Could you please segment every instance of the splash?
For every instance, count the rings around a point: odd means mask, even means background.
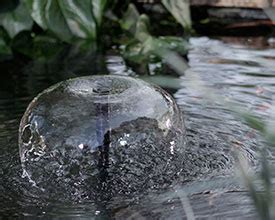
[[[29,105],[21,121],[19,132],[19,143],[21,163],[26,177],[45,192],[61,194],[69,194],[79,198],[88,197],[96,197],[103,192],[108,195],[120,193],[124,194],[137,193],[145,189],[162,187],[171,184],[180,175],[182,154],[184,154],[184,143],[185,131],[182,119],[182,115],[172,97],[161,89],[138,79],[121,76],[91,76],[67,80],[53,86],[39,94]]]

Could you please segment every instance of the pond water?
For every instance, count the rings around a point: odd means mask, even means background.
[[[20,120],[28,104],[35,95],[54,83],[71,77],[96,73],[105,73],[128,75],[134,74],[124,64],[123,60],[118,55],[108,55],[104,58],[107,63],[102,62],[102,57],[91,54],[83,58],[75,57],[68,57],[62,61],[38,61],[30,63],[20,60],[7,60],[1,63],[0,96],[0,217],[37,216],[48,218],[59,219],[63,217],[70,219],[127,219],[182,219],[193,213],[197,219],[214,218],[257,219],[256,213],[247,193],[237,179],[233,178],[235,171],[235,152],[240,152],[256,169],[258,165],[258,149],[264,147],[265,143],[259,134],[244,123],[229,110],[218,103],[209,101],[191,85],[188,78],[180,75],[181,88],[174,92],[174,96],[183,113],[187,131],[187,140],[186,153],[182,160],[183,176],[169,187],[158,187],[136,194],[111,196],[107,199],[99,198],[95,201],[88,200],[80,201],[61,200],[54,197],[45,197],[26,180],[22,178],[22,171],[19,159],[18,140],[18,129]],[[254,43],[253,39],[230,38],[212,39],[204,37],[190,39],[191,49],[188,56],[189,60],[190,70],[198,73],[205,85],[215,89],[219,95],[234,100],[263,119],[268,121],[275,87],[275,50],[268,40],[263,39],[262,43]],[[270,147],[268,157],[273,162],[275,153]]]

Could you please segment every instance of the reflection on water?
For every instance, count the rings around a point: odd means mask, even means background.
[[[8,61],[0,65],[4,74],[0,76],[0,191],[0,216],[28,216],[69,217],[73,219],[82,217],[89,218],[107,218],[111,216],[120,219],[130,218],[137,219],[148,217],[158,219],[181,219],[186,214],[182,204],[183,190],[188,197],[196,217],[226,217],[246,219],[257,218],[248,196],[232,177],[234,170],[234,151],[237,150],[247,157],[252,164],[257,166],[257,148],[265,146],[259,134],[235,117],[231,111],[220,105],[204,99],[203,95],[190,86],[188,79],[183,76],[181,77],[182,87],[174,94],[178,103],[183,110],[187,131],[187,147],[185,156],[182,158],[184,174],[183,181],[173,183],[179,186],[177,192],[171,187],[165,190],[153,190],[133,197],[125,195],[113,197],[106,201],[87,201],[73,205],[69,201],[57,202],[56,198],[42,199],[39,190],[30,186],[29,182],[21,178],[22,173],[19,158],[17,140],[19,121],[29,102],[38,92],[58,81],[78,75],[86,75],[90,73],[104,73],[108,70],[114,74],[131,74],[124,65],[123,61],[118,56],[108,56],[106,67],[97,59],[85,57],[89,65],[82,66],[83,62],[66,63],[66,68],[48,63],[35,62],[27,65],[18,61]],[[275,49],[270,45],[252,47],[241,44],[218,40],[211,40],[207,38],[192,38],[191,42],[192,48],[189,54],[191,70],[197,72],[206,85],[216,89],[218,93],[226,98],[233,99],[265,120],[268,118],[275,86]],[[270,149],[269,157],[274,161],[272,149]],[[94,66],[101,67],[95,70]]]

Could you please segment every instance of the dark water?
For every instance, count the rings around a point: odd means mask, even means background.
[[[233,176],[235,172],[235,152],[239,152],[247,158],[255,168],[257,168],[258,154],[257,150],[265,145],[260,135],[241,121],[231,111],[217,103],[211,102],[190,85],[189,80],[185,76],[180,77],[182,88],[176,91],[174,95],[183,112],[187,130],[187,139],[186,154],[183,159],[183,178],[171,187],[151,190],[136,195],[114,196],[106,201],[90,201],[74,202],[66,200],[60,201],[56,198],[44,198],[40,191],[33,188],[29,182],[21,178],[22,174],[19,158],[17,139],[19,122],[30,100],[41,91],[56,82],[72,77],[96,73],[100,74],[109,73],[114,74],[133,75],[132,71],[126,68],[121,58],[114,55],[108,55],[105,59],[88,53],[85,57],[70,56],[57,60],[31,62],[7,60],[1,63],[0,98],[0,217],[30,217],[38,216],[43,218],[94,219],[185,219],[187,215],[193,212],[197,219],[216,218],[257,219],[257,215],[245,190]],[[233,99],[262,118],[267,120],[271,110],[272,98],[275,86],[275,49],[265,41],[256,45],[242,39],[230,39],[216,40],[205,38],[192,38],[191,42],[192,48],[189,54],[189,62],[191,70],[197,72],[205,84],[214,89],[225,98]],[[268,157],[274,162],[274,154],[271,148]]]

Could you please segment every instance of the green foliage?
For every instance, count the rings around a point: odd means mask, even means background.
[[[188,45],[187,41],[180,37],[166,36],[155,37],[151,35],[149,30],[150,22],[148,16],[144,14],[140,15],[134,5],[130,4],[123,18],[120,22],[121,26],[126,30],[130,32],[133,37],[134,35],[134,40],[131,39],[122,50],[122,54],[124,58],[128,61],[130,61],[130,65],[140,64],[144,66],[144,70],[140,70],[145,72],[148,67],[149,63],[159,62],[162,60],[167,61],[168,55],[171,56],[171,51],[175,51],[182,55],[186,54],[188,50]]]
[[[243,112],[241,113],[240,113],[242,118],[245,120],[248,125],[254,129],[258,130],[259,131],[264,134],[265,132],[265,123],[263,122],[259,119],[253,115],[247,112]]]
[[[47,29],[47,23],[46,23],[44,10],[47,2],[43,0],[39,1],[35,0],[24,0],[24,2],[26,5],[29,11],[32,18],[39,26],[45,30]]]
[[[191,20],[189,4],[189,0],[162,0],[163,5],[167,8],[167,9],[182,26],[188,30],[192,29],[191,28],[192,23]]]
[[[165,48],[178,53],[182,55],[184,55],[186,54],[188,49],[189,49],[189,43],[183,38],[171,36],[162,36],[164,37],[159,37],[159,42],[158,40],[159,45]]]
[[[188,43],[182,38],[175,37],[171,36],[162,36],[164,37],[154,38],[148,38],[148,40],[142,43],[139,41],[135,40],[128,43],[123,49],[123,55],[125,59],[132,62],[141,63],[147,62],[148,63],[156,63],[161,61],[161,57],[157,55],[156,54],[156,48],[161,48],[167,50],[172,50],[177,52],[180,54],[185,55],[187,51],[188,47]]]
[[[9,38],[8,34],[4,29],[0,27],[0,55],[11,55],[12,53],[12,52],[8,44],[8,40]]]
[[[120,26],[121,24],[122,29],[129,31],[132,33],[135,33],[136,31],[136,23],[139,18],[140,15],[136,8],[133,4],[129,4],[127,11],[124,13],[123,17],[120,21]]]
[[[66,1],[60,0],[24,0],[28,6],[31,15],[33,19],[39,26],[45,30],[49,30],[55,34],[60,39],[66,42],[73,43],[76,39],[80,39],[95,40],[97,35],[97,22],[101,22],[105,3],[106,1],[101,2],[97,0],[92,1],[90,0],[81,0],[83,1],[71,0]],[[96,16],[92,13],[96,11]]]
[[[272,179],[271,181],[272,176],[271,171],[265,154],[264,152],[266,151],[262,151],[261,158],[261,169],[259,173],[255,176],[256,175],[249,175],[249,174],[246,167],[243,163],[242,159],[238,159],[240,160],[240,168],[242,176],[242,178],[249,192],[250,197],[251,197],[259,216],[262,220],[267,220],[274,219],[275,217],[275,212],[273,208],[275,195],[272,188]]]
[[[89,0],[92,2],[93,16],[96,22],[97,27],[100,28],[101,26],[104,13],[106,5],[107,5],[107,0]]]
[[[120,20],[111,10],[119,7],[121,1],[114,1],[112,5],[108,0],[45,0],[21,0],[19,5],[16,7],[9,6],[10,11],[0,14],[0,24],[8,34],[9,38],[4,38],[0,34],[1,42],[1,48],[0,53],[10,53],[11,49],[28,56],[32,58],[39,57],[47,57],[58,52],[60,46],[56,46],[56,52],[54,49],[56,43],[64,42],[82,47],[88,49],[94,48],[95,43],[99,38],[100,30],[103,25],[103,16],[108,4],[109,8],[107,17],[120,24],[122,31],[130,33],[126,44],[123,51],[123,56],[130,62],[138,63],[145,62],[143,66],[148,66],[148,62],[161,60],[161,56],[154,52],[159,48],[172,50],[176,50],[182,54],[186,54],[187,48],[185,39],[173,37],[153,37],[149,30],[150,24],[148,16],[144,14],[140,15],[135,6],[127,1],[122,5],[128,4],[128,8]],[[179,11],[188,6],[185,4],[169,2],[163,2],[174,16],[177,14],[175,7],[180,7]],[[190,24],[186,18],[187,14],[183,17],[186,24]],[[38,25],[43,31],[36,32]],[[33,23],[37,25],[33,30]],[[115,3],[118,7],[114,7]]]
[[[9,47],[4,40],[0,38],[0,54],[11,55],[12,53],[11,49]]]
[[[79,45],[83,48],[89,49],[94,48],[95,42],[97,41],[102,22],[104,11],[107,4],[107,0],[83,0],[79,1],[75,0],[21,0],[17,6],[11,7],[9,2],[7,9],[12,9],[0,14],[0,28],[2,27],[8,33],[8,38],[4,36],[0,33],[1,54],[10,54],[12,49],[24,54],[32,58],[34,58],[38,56],[47,57],[51,54],[55,54],[60,49],[59,47],[55,49],[56,43],[65,42],[70,44]],[[44,32],[38,35],[33,32],[33,27],[34,21]],[[52,42],[55,37],[55,43]]]
[[[266,123],[259,119],[254,115],[250,113],[246,112],[237,112],[246,122],[250,127],[259,131],[264,136],[267,141],[271,146],[275,147],[275,123],[274,119],[270,119],[268,123]]]
[[[33,22],[31,18],[25,5],[26,4],[20,3],[16,8],[15,10],[0,14],[0,25],[6,30],[10,37],[11,38],[15,37],[17,34],[24,30],[29,30],[32,28]]]
[[[182,88],[181,82],[178,78],[169,76],[161,75],[158,75],[154,76],[146,76],[140,77],[144,80],[148,82],[153,83],[164,88],[174,89],[178,89]]]

